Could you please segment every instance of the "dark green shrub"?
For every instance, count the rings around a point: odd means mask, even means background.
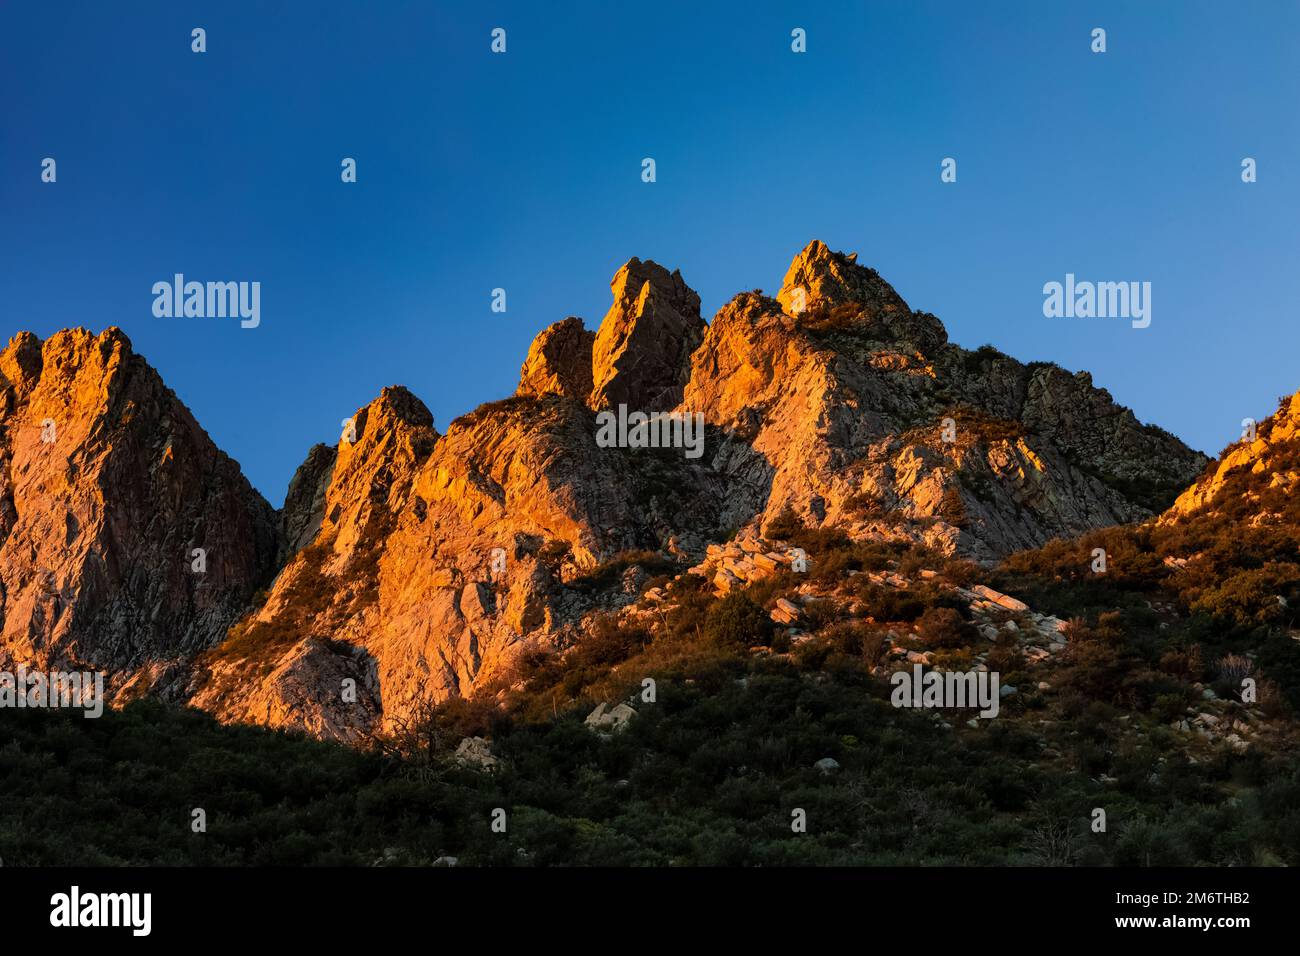
[[[770,642],[774,627],[772,620],[766,611],[742,592],[734,592],[727,595],[710,608],[704,624],[704,634],[709,640],[722,645],[738,645],[742,646],[765,645]]]
[[[956,648],[968,645],[976,638],[976,632],[973,626],[967,622],[957,610],[947,607],[930,607],[920,617],[917,623],[918,634],[927,647],[942,648]]]

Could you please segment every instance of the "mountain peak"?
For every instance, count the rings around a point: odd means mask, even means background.
[[[611,282],[611,290],[616,301],[612,309],[629,309],[633,302],[642,295],[646,285],[650,285],[657,296],[683,314],[699,314],[700,298],[685,282],[679,270],[670,271],[653,260],[632,257],[617,271]]]
[[[0,389],[11,386],[20,397],[29,394],[38,382],[43,363],[41,340],[32,333],[23,331],[13,336],[4,350],[0,354]]]
[[[537,335],[530,347],[520,373],[520,382],[515,394],[539,396],[550,393],[564,395],[585,403],[592,390],[592,355],[596,333],[585,329],[581,318],[570,316],[549,326]]]
[[[400,501],[420,464],[427,457],[438,437],[432,415],[422,401],[403,386],[387,386],[376,398],[356,412],[344,427],[332,468],[327,475],[328,485],[321,498],[325,505],[325,525],[343,529],[344,538],[360,537],[366,534],[365,526],[383,503],[393,504]],[[385,513],[379,523],[387,527],[387,517]]]
[[[393,385],[384,387],[377,397],[357,412],[356,416],[359,426],[362,419],[372,420],[375,424],[393,423],[415,428],[433,428],[433,417],[424,402],[403,385]],[[357,431],[360,436],[360,426]]]
[[[876,311],[910,313],[908,305],[888,283],[874,270],[858,264],[857,253],[846,254],[832,251],[823,241],[813,240],[793,260],[785,276],[777,298],[788,314],[797,315],[820,303],[835,305],[846,302],[859,303]]]
[[[276,516],[251,490],[119,330],[16,336],[0,355],[0,459],[12,464],[0,477],[0,655],[30,660],[49,650],[100,664],[123,680],[135,669],[168,661],[190,672],[189,701],[226,719],[268,722],[349,739],[409,718],[422,702],[468,692],[501,674],[528,648],[557,648],[579,637],[593,615],[634,593],[636,576],[602,585],[615,556],[674,540],[687,556],[739,528],[763,528],[793,511],[810,528],[831,528],[855,538],[914,542],[984,560],[1081,531],[1147,517],[1200,471],[1205,461],[1171,436],[1142,426],[1085,376],[949,344],[936,317],[912,310],[877,273],[815,241],[794,258],[778,299],[742,292],[705,324],[698,297],[680,274],[650,260],[630,259],[613,275],[611,305],[596,333],[571,316],[544,329],[531,344],[515,398],[486,404],[438,433],[425,403],[403,387],[391,385],[344,422],[337,445],[311,449]],[[622,404],[641,412],[685,410],[709,426],[694,458],[675,448],[593,445],[592,411]],[[365,706],[344,707],[336,691],[343,676],[356,679]],[[210,577],[196,582],[185,560],[194,547],[207,549]],[[59,445],[42,445],[41,425],[57,419]],[[275,574],[264,601],[246,599]],[[45,571],[71,599],[47,592]]]
[[[618,270],[610,285],[615,300],[602,322],[592,346],[592,389],[589,404],[594,410],[624,404],[645,410],[665,410],[678,404],[689,371],[691,354],[702,341],[706,325],[700,313],[700,296],[686,284],[679,271],[671,272],[651,260],[632,258]]]

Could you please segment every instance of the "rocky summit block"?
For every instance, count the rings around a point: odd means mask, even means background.
[[[690,357],[702,340],[706,326],[700,314],[700,297],[686,285],[679,271],[670,272],[653,261],[632,258],[617,272],[610,286],[615,300],[603,320],[594,340],[592,362],[593,385],[588,404],[597,410],[625,404],[631,409],[650,412],[671,410],[680,400],[690,366]]]
[[[516,394],[529,395],[560,394],[585,403],[593,388],[592,362],[595,333],[585,329],[581,319],[571,316],[544,329],[533,341],[520,373],[520,381]]]
[[[468,694],[508,669],[522,651],[556,648],[596,600],[563,582],[595,569],[622,552],[641,551],[679,533],[710,526],[721,492],[715,481],[679,456],[639,462],[626,448],[595,454],[593,413],[582,404],[558,394],[515,396],[460,417],[439,436],[425,407],[404,389],[389,389],[354,416],[355,439],[338,445],[332,466],[315,450],[300,471],[286,505],[286,525],[316,532],[288,563],[266,598],[203,662],[190,687],[190,702],[229,722],[259,722],[356,743],[412,720],[429,704]],[[303,648],[318,636],[328,636],[335,652],[328,658],[306,655]],[[356,700],[342,699],[338,682],[347,677],[355,684]],[[293,667],[294,680],[267,679],[302,659],[314,665]]]
[[[887,312],[907,313],[911,311],[900,295],[874,270],[857,264],[857,253],[848,254],[833,252],[821,240],[813,240],[795,257],[787,271],[776,299],[788,314],[797,316],[818,303],[837,304],[850,302]]]

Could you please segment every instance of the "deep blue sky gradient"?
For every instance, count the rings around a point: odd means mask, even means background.
[[[88,2],[0,1],[0,333],[119,325],[273,504],[313,441],[337,441],[340,421],[391,383],[406,384],[428,404],[440,429],[455,416],[512,391],[530,339],[547,324],[574,313],[594,328],[609,304],[608,279],[633,254],[680,269],[710,315],[739,290],[776,291],[791,257],[812,238],[861,255],[915,307],[937,313],[956,342],[1087,370],[1120,401],[1211,454],[1238,435],[1240,418],[1270,414],[1278,395],[1300,389],[1296,295],[1300,144],[1300,4],[1293,2],[708,3]],[[1044,318],[1042,285],[1069,272],[1084,279],[1152,281],[1153,325],[1139,332],[1120,320]],[[261,280],[262,327],[243,331],[235,320],[153,318],[151,285],[178,272],[197,280]],[[492,27],[508,29],[508,53],[488,52]],[[359,183],[340,183],[342,157],[358,159]],[[489,311],[491,288],[508,289],[508,314]],[[1089,52],[1092,27],[1108,29],[1108,53]],[[1259,183],[1240,182],[1242,157],[1258,159]],[[207,28],[208,53],[190,52],[191,27]],[[58,183],[40,183],[40,160],[58,159]],[[939,182],[943,157],[958,159],[958,183]],[[808,54],[790,52],[790,30],[808,30]],[[640,182],[642,157],[657,159],[658,183]]]

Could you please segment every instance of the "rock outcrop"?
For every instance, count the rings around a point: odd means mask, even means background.
[[[584,406],[560,395],[519,396],[487,405],[453,422],[444,436],[436,435],[424,406],[403,390],[390,389],[355,416],[356,442],[341,443],[323,494],[309,475],[325,475],[324,455],[314,449],[286,503],[286,526],[319,529],[283,570],[263,605],[233,629],[229,639],[206,656],[193,682],[191,702],[226,720],[264,723],[354,742],[409,720],[428,704],[467,693],[506,671],[519,653],[530,647],[556,648],[572,637],[583,614],[595,606],[583,576],[620,553],[655,548],[672,534],[702,542],[716,515],[721,484],[679,456],[615,448],[596,455],[594,415]],[[321,502],[293,507],[299,516],[289,522],[290,502]]]
[[[692,353],[701,342],[706,326],[700,315],[700,297],[686,285],[679,271],[670,272],[654,262],[632,258],[617,272],[610,286],[615,300],[600,326],[593,345],[593,387],[588,405],[594,409],[611,408],[621,404],[647,412],[669,410],[680,401]]]
[[[1282,399],[1276,412],[1255,427],[1253,435],[1247,435],[1226,450],[1217,463],[1181,494],[1167,512],[1161,516],[1161,523],[1169,524],[1231,506],[1237,506],[1253,512],[1252,518],[1257,523],[1272,520],[1264,499],[1291,498],[1300,486],[1300,392]]]
[[[323,444],[312,446],[305,461],[299,467],[291,480],[280,515],[280,551],[277,566],[283,566],[290,557],[311,543],[318,533],[325,516],[326,500],[337,455],[336,448]]]
[[[540,396],[547,394],[563,395],[584,403],[593,389],[592,362],[595,333],[585,329],[581,319],[571,316],[546,328],[534,339],[521,370],[520,381],[516,394]]]
[[[405,388],[388,388],[352,417],[337,447],[315,446],[294,477],[281,519],[287,538],[300,546],[277,577],[264,602],[232,628],[226,640],[203,656],[189,688],[190,702],[228,720],[290,727],[318,735],[357,741],[382,709],[377,661],[365,648],[378,596],[381,551],[410,501],[411,485],[438,438],[429,410]]]
[[[988,347],[973,352],[951,344],[937,318],[911,310],[875,272],[814,242],[794,260],[777,301],[755,293],[742,293],[719,311],[695,355],[680,409],[701,411],[718,432],[710,461],[730,481],[729,519],[749,514],[762,526],[790,507],[810,524],[841,526],[858,535],[905,537],[986,560],[1088,529],[1143,518],[1162,507],[1203,467],[1206,459],[1163,431],[1142,425],[1084,373],[1073,375],[1051,364],[1025,365]]]
[[[274,510],[249,485],[235,462],[221,452],[120,330],[111,327],[97,336],[81,328],[59,332],[43,342],[27,332],[15,336],[0,357],[0,663],[104,670],[115,691],[140,673],[155,677],[221,639],[253,593],[272,575],[278,546]]]
[[[857,265],[857,253],[845,254],[832,252],[822,241],[814,240],[795,257],[785,275],[776,299],[787,313],[796,316],[822,302],[832,306],[844,303],[854,303],[873,310],[903,315],[911,312],[904,300],[875,270]]]

